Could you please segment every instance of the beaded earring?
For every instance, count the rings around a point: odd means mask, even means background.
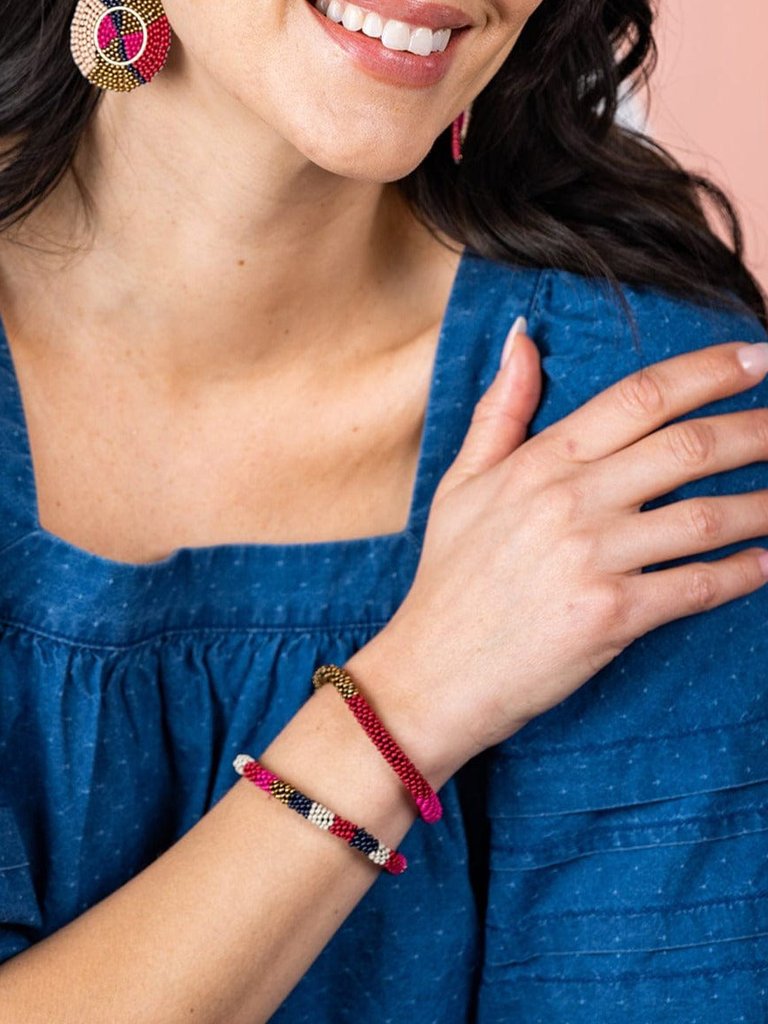
[[[171,41],[171,30],[161,0],[128,0],[124,4],[112,0],[79,0],[72,19],[70,33],[70,48],[77,67],[90,82],[102,89],[124,92],[146,83],[164,66]]]
[[[462,159],[462,147],[467,135],[472,106],[472,100],[465,109],[456,117],[452,123],[451,134],[451,147],[453,162],[458,165]]]

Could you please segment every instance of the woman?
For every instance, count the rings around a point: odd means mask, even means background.
[[[205,4],[184,0],[29,4],[4,0],[0,49],[2,396],[0,726],[0,1022],[386,1021],[757,1021],[764,973],[765,758],[761,706],[765,645],[765,305],[742,260],[736,219],[732,251],[708,229],[695,189],[702,186],[733,216],[724,195],[614,120],[617,87],[649,63],[652,17],[646,0],[480,0],[448,6],[405,0],[311,6],[306,0]],[[243,753],[407,859],[407,870],[374,886],[383,868],[236,776],[232,761]],[[312,686],[316,668],[342,665],[442,803],[442,820],[419,823],[412,796],[330,685]]]

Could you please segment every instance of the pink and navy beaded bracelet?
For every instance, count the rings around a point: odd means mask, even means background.
[[[312,683],[316,690],[329,681],[334,685],[368,736],[399,777],[411,794],[425,822],[434,823],[442,818],[442,806],[438,797],[427,781],[392,737],[364,696],[360,693],[348,671],[334,664],[326,664],[318,667],[313,674]]]
[[[407,869],[407,861],[404,855],[384,845],[367,831],[335,813],[324,805],[308,797],[247,754],[238,754],[233,763],[235,770],[258,787],[285,804],[319,828],[342,839],[351,847],[358,850],[383,869],[392,874],[399,874]]]

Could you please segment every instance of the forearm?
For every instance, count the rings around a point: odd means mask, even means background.
[[[243,778],[182,838],[141,873],[65,927],[0,967],[0,1024],[128,1024],[174,1024],[192,1019],[200,1024],[254,1024],[269,1018],[383,871],[338,838],[320,830]],[[330,685],[315,692],[265,751],[250,751],[280,776],[396,849],[418,814],[406,789]],[[403,722],[408,702],[382,692],[381,684],[365,685],[363,666],[374,663],[374,653],[363,650],[345,664],[358,667],[360,685],[396,738],[398,714]],[[436,789],[461,765],[445,766],[404,747]],[[392,878],[385,874],[378,884],[388,885]]]

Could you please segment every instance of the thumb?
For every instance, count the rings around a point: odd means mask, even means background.
[[[502,351],[501,365],[493,381],[475,406],[471,422],[461,447],[448,472],[452,487],[467,477],[477,475],[490,469],[522,444],[526,437],[528,426],[541,397],[541,373],[538,349],[527,334],[527,321],[520,315],[511,328]]]

